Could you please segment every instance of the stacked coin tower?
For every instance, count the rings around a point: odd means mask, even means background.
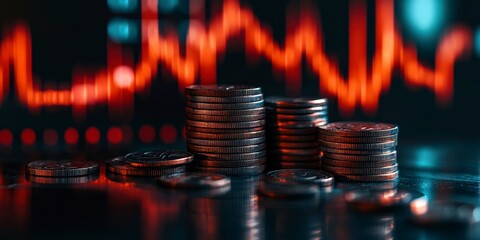
[[[274,168],[308,168],[317,169],[320,167],[318,141],[318,131],[317,127],[328,123],[327,99],[309,98],[296,98],[270,97],[265,100],[267,116],[267,141],[268,149],[269,167]]]
[[[207,85],[194,85],[186,87],[185,92],[187,101],[186,114],[186,137],[187,149],[195,155],[193,168],[200,171],[230,175],[254,175],[262,173],[265,168],[266,158],[265,147],[265,117],[264,102],[261,88],[249,86]]]
[[[323,156],[322,161],[322,168],[334,174],[337,180],[369,182],[388,181],[396,180],[398,177],[398,167],[396,159],[396,151],[398,131],[398,126],[384,123],[356,122],[336,122],[319,127],[319,141]]]

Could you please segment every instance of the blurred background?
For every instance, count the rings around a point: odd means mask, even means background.
[[[313,96],[328,97],[331,103],[329,110],[330,121],[351,120],[368,120],[394,123],[400,125],[400,141],[478,141],[480,114],[477,106],[480,102],[479,62],[480,46],[480,1],[435,0],[372,1],[362,0],[297,1],[285,0],[241,1],[190,0],[85,0],[79,1],[43,0],[2,0],[0,4],[0,28],[2,33],[0,47],[0,146],[2,155],[29,152],[70,152],[80,151],[113,153],[158,146],[173,147],[183,146],[184,106],[183,87],[192,84],[245,84],[262,86],[265,96]]]

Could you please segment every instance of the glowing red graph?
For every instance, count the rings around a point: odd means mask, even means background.
[[[369,65],[366,50],[366,7],[363,1],[352,1],[350,8],[349,37],[349,66],[347,78],[342,75],[336,62],[327,56],[322,43],[323,38],[317,16],[309,10],[303,10],[296,28],[288,31],[283,47],[276,43],[268,29],[261,24],[250,10],[239,5],[238,1],[226,1],[220,14],[204,27],[192,24],[189,28],[185,50],[182,55],[178,34],[159,35],[156,7],[156,1],[144,1],[142,8],[142,45],[141,58],[136,64],[117,60],[122,58],[121,50],[109,49],[109,66],[93,73],[74,72],[73,76],[72,87],[68,89],[41,89],[32,72],[31,40],[27,26],[19,25],[6,35],[0,45],[0,93],[3,100],[9,89],[9,71],[13,69],[16,94],[21,103],[32,109],[49,106],[72,106],[74,111],[85,112],[86,106],[104,103],[119,111],[124,111],[126,106],[132,106],[133,94],[149,87],[153,78],[157,75],[159,63],[177,77],[179,88],[195,83],[198,78],[202,84],[216,83],[217,56],[225,52],[229,39],[242,33],[245,37],[245,47],[249,57],[263,57],[270,61],[275,69],[286,71],[286,86],[293,91],[300,89],[301,81],[296,77],[300,71],[303,57],[318,78],[320,91],[332,97],[337,97],[341,112],[350,113],[359,105],[366,111],[375,111],[382,93],[389,89],[393,70],[400,69],[407,85],[431,89],[435,94],[439,103],[448,103],[453,93],[453,70],[455,62],[470,46],[471,38],[470,30],[463,27],[455,27],[443,36],[438,47],[435,60],[435,68],[430,68],[420,63],[416,55],[415,47],[404,44],[395,27],[393,0],[376,0],[375,52]]]

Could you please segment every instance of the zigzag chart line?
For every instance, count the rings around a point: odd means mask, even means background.
[[[11,65],[14,75],[14,82],[17,96],[20,102],[30,108],[36,108],[44,106],[72,106],[76,108],[99,103],[113,103],[121,101],[134,101],[127,96],[147,88],[158,71],[159,62],[178,78],[179,88],[194,83],[199,76],[201,84],[210,84],[216,82],[217,55],[225,52],[228,39],[244,32],[246,51],[250,54],[264,57],[270,61],[275,69],[283,70],[293,76],[300,71],[303,56],[308,65],[318,77],[320,91],[330,96],[337,97],[341,111],[347,113],[353,111],[356,106],[360,106],[366,111],[375,111],[382,93],[389,89],[393,70],[398,68],[402,71],[407,85],[430,88],[435,94],[439,103],[448,103],[453,93],[453,70],[455,62],[471,46],[471,32],[465,27],[456,27],[443,36],[438,47],[435,60],[435,69],[428,68],[420,63],[416,55],[415,47],[405,45],[395,28],[393,0],[377,0],[376,5],[375,52],[368,70],[366,47],[366,6],[360,1],[354,1],[350,7],[349,48],[349,60],[348,79],[342,76],[337,64],[327,56],[324,50],[319,24],[315,14],[305,10],[299,19],[297,28],[288,32],[283,47],[276,43],[269,31],[264,28],[250,10],[239,5],[238,1],[228,1],[224,3],[222,12],[205,28],[194,25],[190,25],[184,55],[181,54],[179,40],[177,34],[160,35],[158,31],[158,22],[146,19],[157,19],[158,14],[151,5],[142,4],[142,47],[141,58],[134,68],[131,84],[116,84],[113,72],[116,66],[110,66],[89,75],[72,76],[82,81],[74,81],[70,89],[41,90],[34,81],[31,64],[31,39],[27,27],[23,25],[18,26],[4,38],[0,46],[0,92],[3,101],[9,88],[9,72]],[[301,83],[299,78],[286,78],[287,88],[299,89]]]

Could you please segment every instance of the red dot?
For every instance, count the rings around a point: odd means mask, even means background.
[[[51,129],[46,129],[43,134],[43,142],[47,145],[48,145],[52,146],[57,144],[58,140],[58,135],[56,131],[57,130]]]
[[[0,129],[0,144],[3,145],[8,146],[12,144],[13,140],[13,136],[10,130],[6,129],[2,129],[1,131]]]
[[[122,130],[118,127],[112,127],[108,130],[107,135],[107,139],[110,143],[115,144],[119,144],[123,139],[123,134]]]
[[[155,130],[151,125],[145,124],[139,128],[139,137],[142,142],[147,143],[152,143],[155,139]]]
[[[68,144],[73,145],[77,143],[79,138],[79,135],[77,130],[73,128],[69,128],[65,130],[64,136],[65,142]]]
[[[176,129],[173,125],[169,124],[166,124],[162,126],[160,130],[160,137],[163,142],[166,143],[170,144],[175,142],[177,137],[177,134]]]
[[[99,130],[95,127],[91,127],[87,129],[85,133],[85,138],[87,142],[87,143],[92,144],[97,144],[100,140],[100,134]]]
[[[133,131],[131,127],[127,125],[123,125],[121,128],[122,134],[123,132],[123,136],[122,143],[125,144],[130,144],[131,141],[133,137]]]
[[[21,132],[21,138],[22,142],[26,145],[32,145],[34,144],[36,139],[36,135],[34,131],[28,127]]]

